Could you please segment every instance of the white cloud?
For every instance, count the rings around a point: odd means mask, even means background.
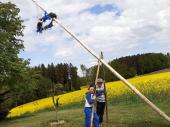
[[[145,52],[145,47],[153,45],[156,47],[153,51],[152,47],[148,47],[149,51],[158,52],[162,52],[169,51],[170,47],[170,1],[168,0],[144,0],[140,1],[136,0],[110,0],[106,1],[100,0],[55,0],[51,1],[43,0],[37,0],[46,10],[55,12],[59,15],[59,19],[68,29],[74,33],[84,42],[98,53],[102,50],[105,54],[107,61],[112,59],[116,57],[124,56],[130,54],[135,54]],[[45,46],[49,52],[52,52],[53,56],[50,56],[61,60],[75,63],[78,67],[79,64],[93,65],[89,63],[89,59],[93,58],[82,49],[79,45],[75,44],[75,42],[68,34],[64,32],[58,27],[47,31],[40,35],[36,35],[35,29],[36,23],[38,19],[42,14],[41,10],[36,7],[30,0],[9,0],[12,2],[16,3],[21,10],[21,17],[26,20],[24,23],[26,27],[25,31],[24,42],[26,48],[26,52],[32,52],[43,47],[42,52],[43,53]],[[111,4],[116,5],[123,10],[121,16],[116,16],[114,12],[105,12],[97,15],[93,14],[88,11],[84,11],[98,4]],[[10,1],[8,0],[1,0],[4,1]],[[44,63],[41,60],[40,63]]]

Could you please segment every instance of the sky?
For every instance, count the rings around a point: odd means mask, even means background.
[[[107,62],[109,61],[123,56],[132,55],[151,52],[160,52],[165,53],[170,51],[170,0],[101,0],[35,0],[48,12],[55,12],[58,16],[58,20],[65,26],[89,47],[99,55],[102,50],[104,54],[104,58]],[[50,29],[45,31],[41,34],[36,33],[36,26],[38,19],[44,15],[43,11],[37,7],[35,5],[31,0],[0,0],[0,1],[5,2],[9,1],[16,4],[20,9],[20,15],[24,22],[25,27],[23,41],[24,39],[25,50],[21,52],[19,56],[25,59],[31,58],[31,66],[42,64],[42,63],[46,65],[52,62],[56,64],[59,63],[71,63],[79,68],[77,74],[82,75],[80,68],[80,65],[83,64],[90,67],[96,64],[98,61],[79,45],[79,44],[57,25]]]

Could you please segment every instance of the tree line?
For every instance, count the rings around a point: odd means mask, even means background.
[[[167,68],[170,68],[170,57],[169,53],[165,54],[161,53],[146,53],[144,54],[140,54],[129,56],[118,58],[111,61],[109,63],[112,67],[124,77],[126,78],[130,78],[135,76],[147,74],[152,72]],[[83,77],[81,79],[85,85],[89,80],[95,80],[97,65],[96,65],[92,67],[88,68],[85,65],[81,65],[81,69],[83,73]],[[102,66],[101,67],[99,77],[100,77],[104,78],[106,82],[114,81],[118,80],[106,67]]]
[[[66,91],[70,91],[80,89],[80,87],[77,82],[78,75],[77,74],[77,67],[73,66],[70,62],[70,64],[64,63],[56,64],[55,66],[52,62],[51,64],[48,64],[46,68],[44,64],[38,65],[40,66],[35,66],[33,69],[36,71],[40,72],[41,75],[47,78],[53,82],[55,84],[63,84],[64,90]]]

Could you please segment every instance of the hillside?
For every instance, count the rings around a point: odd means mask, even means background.
[[[161,69],[163,70],[155,71],[148,74],[157,74],[166,72],[170,72],[170,68],[165,68],[167,69]],[[146,73],[146,75],[147,75],[147,74]]]
[[[137,77],[129,79],[129,83],[130,82],[135,86],[147,97],[151,100],[153,101],[160,102],[169,101],[170,97],[170,72],[165,72],[167,73],[163,73],[150,75],[139,77]],[[112,82],[106,83],[108,98],[110,103],[115,105],[121,103],[140,103],[141,101],[131,90],[120,81],[115,81],[117,82]],[[52,99],[50,96],[49,98],[45,98],[19,106],[15,108],[10,111],[11,113],[7,116],[10,117],[19,116],[25,113],[32,112],[33,112],[47,108],[53,107]],[[65,94],[57,96],[54,98],[59,98],[59,105],[60,107],[65,106],[72,104],[76,104],[81,105],[84,101],[84,95],[87,90],[86,88],[84,89]]]

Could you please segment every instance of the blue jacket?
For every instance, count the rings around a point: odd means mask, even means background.
[[[85,95],[85,98],[86,102],[85,103],[85,107],[92,107],[93,103],[94,105],[95,99],[92,98],[94,94],[93,94],[89,92],[88,91]]]

